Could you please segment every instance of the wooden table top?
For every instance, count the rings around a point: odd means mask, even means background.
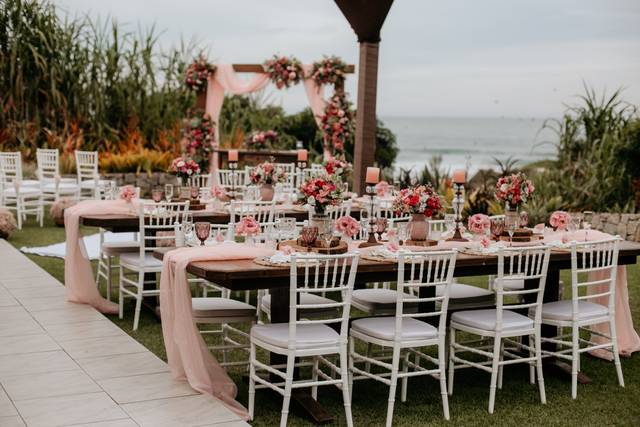
[[[274,267],[257,264],[251,260],[204,261],[191,263],[186,270],[192,274],[233,290],[247,290],[285,287],[289,285],[290,268],[286,265]],[[458,277],[495,274],[497,270],[497,256],[482,256],[459,253],[457,258],[454,276]],[[362,283],[393,281],[397,279],[397,263],[392,261],[375,261],[360,258],[356,281]],[[620,247],[618,263],[622,265],[635,264],[640,253],[640,243],[622,241]],[[570,269],[570,252],[552,250],[549,267],[550,270]],[[172,248],[163,248],[155,251],[154,256],[160,260]],[[305,273],[301,267],[300,274]]]

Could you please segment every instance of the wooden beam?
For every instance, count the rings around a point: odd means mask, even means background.
[[[264,72],[263,65],[261,64],[232,64],[234,71],[238,72],[255,73],[260,73]],[[350,74],[355,72],[355,66],[352,64],[348,64],[346,72]]]
[[[360,46],[358,88],[356,129],[354,153],[354,191],[364,195],[366,167],[374,165],[376,145],[376,98],[379,43],[361,42]]]

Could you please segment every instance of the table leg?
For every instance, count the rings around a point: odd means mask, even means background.
[[[333,416],[312,397],[308,389],[294,389],[292,393],[292,402],[295,402],[317,424],[322,424],[331,423],[335,421]],[[290,307],[289,288],[284,288],[270,289],[271,299],[271,323],[289,323],[289,311]],[[269,362],[273,365],[279,365],[286,364],[286,356],[271,353]],[[283,381],[278,376],[272,378],[273,381]],[[297,370],[294,374],[294,378],[299,378],[299,374]]]

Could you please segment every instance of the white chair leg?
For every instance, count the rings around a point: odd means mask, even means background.
[[[228,330],[225,324],[222,324],[221,327],[222,342],[223,346],[227,345],[228,334]],[[223,348],[222,353],[222,359],[225,367],[228,361],[228,350]]]
[[[491,376],[490,391],[489,403],[488,412],[493,415],[494,410],[496,390],[498,375],[499,368],[500,354],[501,343],[502,339],[500,335],[496,335],[494,339]]]
[[[355,345],[354,338],[350,337],[349,340],[349,352],[348,356],[349,378],[349,391],[350,395],[349,398],[351,403],[353,392],[354,382],[353,377],[354,359],[355,349]]]
[[[578,358],[580,357],[579,348],[579,327],[573,323],[572,328],[572,371],[571,375],[572,379],[572,399],[577,399],[577,384],[578,362]]]
[[[366,353],[366,357],[370,358],[372,353],[372,348],[373,344],[371,343],[367,343]],[[367,361],[366,360],[364,369],[366,372],[370,372],[371,367],[371,363]]]
[[[537,329],[535,337],[535,347],[536,365],[537,369],[540,398],[542,404],[546,404],[546,396],[544,380],[543,371],[542,359],[541,346],[541,334],[540,329]]]
[[[448,399],[447,387],[446,378],[446,352],[445,337],[441,337],[438,346],[438,358],[440,389],[442,401],[443,409],[443,413],[445,420],[449,420],[450,418]]]
[[[406,376],[402,378],[401,383],[401,402],[406,402],[407,389],[408,385],[408,376],[407,378]],[[410,354],[408,351],[403,359],[403,363],[402,372],[407,374],[408,370],[408,365]]]
[[[142,298],[143,298],[142,294],[144,287],[144,273],[139,271],[138,276],[139,278],[137,287],[136,300],[136,304],[135,308],[134,317],[133,331],[136,331],[138,327],[141,308]]]
[[[535,372],[537,361],[537,360],[533,362],[529,362],[529,376],[530,384],[535,384]],[[534,349],[534,341],[535,339],[533,335],[530,335],[529,338],[529,355],[532,359],[536,354],[537,344],[536,344]]]
[[[16,201],[16,214],[18,226],[19,231],[20,230],[22,230],[23,218],[21,203],[17,198]]]
[[[397,383],[399,366],[400,360],[400,349],[395,347],[394,347],[392,359],[392,365],[390,381],[390,386],[388,404],[386,422],[386,427],[391,427],[392,425],[395,399]]]
[[[250,361],[249,370],[250,368],[249,377],[249,395],[248,406],[249,416],[252,421],[254,417],[255,399],[255,381],[254,379],[256,374],[255,371],[255,363],[256,351],[254,343],[250,343]]]
[[[318,381],[319,357],[313,357],[312,378],[312,382],[315,383]],[[313,385],[311,389],[311,395],[314,400],[317,400],[317,391],[318,389],[317,385]]]
[[[453,392],[454,379],[455,365],[454,360],[455,354],[455,350],[454,346],[455,342],[455,329],[450,327],[449,338],[449,357],[448,380],[448,395],[451,396]]]
[[[503,377],[504,365],[500,364],[499,366],[498,373],[498,382],[497,386],[500,390],[502,389],[503,381]],[[504,357],[504,341],[501,342],[500,350],[500,354],[499,361],[503,363]]]
[[[293,355],[289,354],[287,358],[286,377],[285,382],[285,386],[282,409],[280,424],[280,427],[286,427],[287,423],[292,389],[293,377],[295,361],[295,357]]]
[[[123,319],[123,304],[124,294],[123,290],[124,284],[123,280],[124,274],[124,269],[122,265],[121,265],[119,269],[120,273],[119,274],[119,289],[118,293],[119,309],[119,319]]]
[[[106,269],[107,273],[106,282],[106,291],[107,301],[111,301],[112,276],[112,258],[111,256],[107,256],[106,261]]]
[[[351,405],[351,399],[349,373],[348,367],[347,346],[343,345],[340,352],[340,372],[342,383],[342,390],[346,421],[347,421],[347,427],[352,427],[353,425]],[[316,396],[313,398],[317,400]]]
[[[618,378],[619,386],[624,387],[625,386],[624,381],[620,360],[617,339],[617,334],[615,322],[615,319],[612,315],[609,324],[610,322],[610,334],[612,342],[612,346],[614,361],[615,366]]]

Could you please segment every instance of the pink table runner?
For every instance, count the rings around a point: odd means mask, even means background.
[[[87,215],[116,214],[116,215],[129,214],[134,215],[132,211],[136,205],[129,204],[123,200],[86,200],[64,210],[65,220],[66,246],[65,261],[65,283],[67,290],[67,300],[71,302],[89,304],[102,313],[114,314],[118,312],[118,305],[103,298],[98,291],[90,262],[87,256],[83,241],[79,232],[80,216]]]
[[[253,259],[257,257],[271,255],[274,251],[261,247],[227,242],[216,246],[206,247],[181,248],[169,252],[164,256],[160,288],[160,307],[162,319],[162,328],[169,366],[174,377],[179,380],[187,380],[194,389],[200,392],[210,394],[218,398],[228,407],[246,420],[249,419],[247,410],[235,400],[237,387],[209,351],[194,322],[192,310],[191,294],[187,279],[186,267],[193,261],[216,261],[246,259]]]

